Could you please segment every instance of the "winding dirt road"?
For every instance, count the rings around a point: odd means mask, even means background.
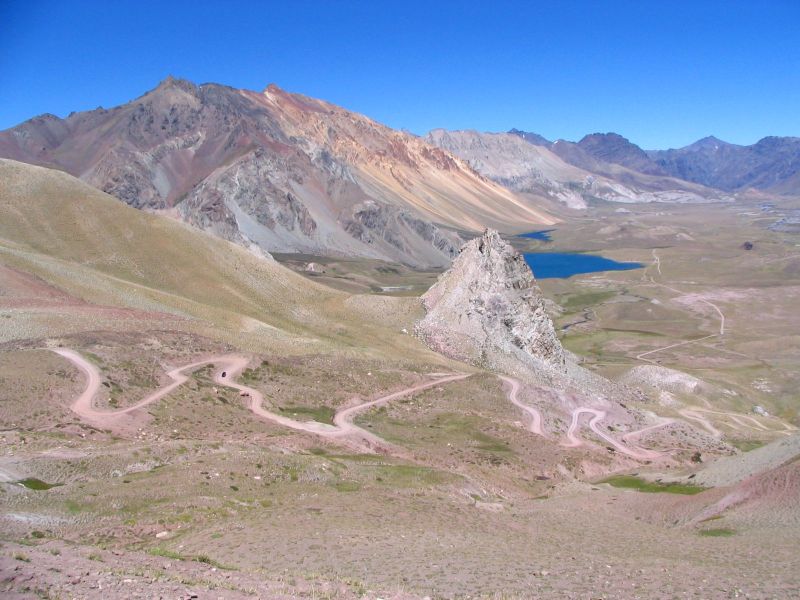
[[[662,421],[658,423],[645,427],[639,430],[632,431],[625,434],[621,438],[623,442],[627,443],[631,440],[638,439],[644,434],[650,431],[661,428],[676,422],[676,420],[671,418],[662,417]]]
[[[751,415],[739,413],[713,410],[696,406],[689,406],[678,411],[681,417],[698,423],[710,434],[716,438],[723,438],[723,433],[712,424],[702,413],[719,415],[727,418],[734,423],[727,422],[726,425],[734,429],[741,430],[745,428],[760,431],[776,431],[766,426]],[[708,300],[697,295],[697,300],[713,309],[719,318],[719,327],[718,332],[690,340],[686,340],[638,354],[636,359],[656,365],[659,362],[645,357],[667,350],[690,344],[694,344],[714,338],[722,338],[726,331],[726,318],[719,306]],[[648,271],[654,266],[661,276],[661,261],[655,249],[652,249],[653,263],[646,268],[641,279],[653,285],[663,288],[683,296],[688,295],[684,291],[655,281],[652,275],[648,275]],[[789,436],[796,428],[781,421],[780,425],[785,429],[779,432]],[[748,358],[745,354],[739,354]],[[733,351],[723,350],[727,352]]]
[[[334,415],[334,426],[313,421],[302,422],[271,412],[263,407],[264,397],[258,390],[234,381],[248,365],[250,359],[237,355],[225,355],[212,357],[170,370],[166,373],[173,381],[153,392],[132,406],[112,411],[103,411],[93,408],[93,400],[101,385],[101,376],[97,368],[72,349],[60,348],[52,350],[67,359],[82,371],[87,376],[86,387],[70,407],[78,416],[98,427],[111,428],[117,423],[119,417],[142,408],[159,400],[190,379],[187,373],[199,367],[209,364],[218,365],[213,377],[214,383],[234,389],[245,394],[248,399],[248,409],[260,418],[285,427],[328,438],[348,437],[362,440],[368,450],[387,445],[379,437],[353,424],[352,419],[357,413],[419,391],[466,378],[469,374],[445,374],[436,378],[364,403],[342,409]]]
[[[542,418],[540,412],[536,409],[521,402],[518,398],[518,394],[520,387],[520,382],[508,376],[500,375],[498,376],[508,387],[508,398],[513,404],[521,409],[531,417],[531,421],[529,427],[529,431],[537,435],[544,436],[542,424]]]
[[[390,445],[374,434],[354,424],[353,420],[358,413],[390,402],[416,392],[467,378],[469,374],[434,373],[434,378],[372,400],[340,409],[334,414],[333,425],[311,421],[298,421],[264,409],[264,398],[260,391],[235,381],[250,361],[247,357],[231,354],[211,357],[166,371],[172,381],[151,393],[137,403],[125,408],[109,411],[96,409],[92,403],[102,384],[102,378],[98,368],[72,349],[58,348],[52,350],[74,364],[87,377],[84,391],[74,400],[70,407],[79,417],[99,428],[114,428],[120,417],[145,407],[163,398],[188,381],[190,372],[209,363],[217,366],[212,379],[217,384],[237,390],[247,398],[247,408],[259,418],[281,426],[331,439],[340,439],[370,452],[391,450]],[[577,436],[583,414],[591,415],[588,424],[593,433],[621,453],[638,460],[652,460],[666,453],[625,444],[646,432],[667,425],[675,420],[669,419],[624,435],[619,441],[600,429],[599,424],[607,415],[605,411],[587,407],[580,407],[574,410],[564,446],[577,447],[586,443]],[[506,385],[508,399],[530,417],[529,432],[544,437],[542,414],[536,409],[519,401],[520,381],[500,374],[499,379]],[[681,416],[701,422],[715,437],[722,434],[697,412],[684,410]]]
[[[604,432],[599,428],[599,424],[606,416],[606,412],[601,410],[585,407],[579,407],[573,411],[571,422],[566,435],[568,441],[562,444],[568,447],[578,447],[585,443],[575,435],[580,426],[580,419],[582,414],[588,414],[593,415],[589,421],[589,427],[597,436],[613,446],[618,451],[635,459],[645,461],[661,457],[663,453],[656,451],[639,448],[629,447]],[[631,432],[629,435],[642,432],[646,430],[641,430],[638,432]]]
[[[630,446],[624,445],[630,440],[639,437],[646,432],[673,423],[674,419],[665,419],[660,423],[646,427],[640,430],[627,433],[622,437],[622,441],[618,441],[600,429],[599,424],[607,415],[605,411],[586,407],[579,407],[573,411],[571,423],[566,435],[567,439],[562,445],[566,447],[579,447],[586,443],[577,436],[582,413],[593,415],[589,422],[589,427],[596,435],[610,444],[618,451],[638,460],[651,460],[659,457],[667,453],[642,448],[637,446]],[[508,399],[531,417],[528,430],[537,435],[544,436],[541,413],[536,409],[521,402],[518,398],[520,382],[508,376],[500,375],[498,377],[507,385]]]
[[[734,423],[728,422],[723,424],[737,430],[749,429],[759,432],[767,432],[780,433],[785,435],[789,435],[798,430],[794,426],[773,417],[766,417],[773,422],[777,420],[779,425],[784,429],[778,430],[768,427],[761,422],[754,416],[741,413],[714,410],[695,406],[693,406],[677,411],[685,418],[690,419],[700,423],[713,437],[720,438],[724,435],[720,430],[713,426],[709,420],[699,413],[705,413],[727,417]]]
[[[52,350],[70,361],[87,376],[85,389],[73,402],[70,407],[79,417],[99,428],[113,428],[119,421],[119,417],[141,409],[163,398],[188,381],[190,371],[209,364],[217,365],[212,379],[217,384],[234,389],[246,395],[248,409],[259,418],[284,427],[327,438],[350,438],[366,450],[387,449],[385,441],[353,423],[353,419],[358,413],[387,403],[407,395],[433,387],[464,379],[468,374],[435,374],[435,379],[417,384],[370,401],[341,409],[334,414],[333,425],[311,421],[298,421],[270,411],[263,407],[264,398],[260,391],[235,381],[250,361],[247,357],[232,354],[211,357],[169,370],[166,375],[173,381],[154,391],[138,402],[128,407],[110,411],[96,409],[92,403],[102,384],[102,378],[98,368],[74,350],[64,348],[57,348]],[[584,412],[594,414],[589,426],[600,437],[625,454],[645,461],[654,457],[651,451],[628,448],[599,429],[597,423],[605,417],[605,412],[582,407],[573,414],[573,422],[567,435],[570,442],[567,446],[580,446],[583,442],[575,436],[580,414]],[[508,399],[530,417],[529,431],[540,436],[544,435],[541,413],[535,408],[522,403],[518,397],[520,382],[513,378],[502,375],[498,377],[506,384]]]

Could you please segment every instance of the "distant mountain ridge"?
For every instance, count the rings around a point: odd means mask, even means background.
[[[465,162],[415,136],[395,130],[327,102],[284,91],[272,84],[261,93],[214,84],[199,85],[170,77],[149,92],[122,106],[70,114],[66,119],[44,114],[0,133],[0,157],[62,169],[137,208],[169,212],[187,222],[229,240],[269,252],[297,252],[380,258],[422,267],[447,265],[463,241],[457,230],[479,232],[489,225],[508,232],[529,230],[556,222],[529,197],[523,198],[475,172]]]
[[[749,146],[731,144],[710,136],[683,148],[648,152],[649,157],[663,169],[677,177],[729,191],[753,188],[779,194],[800,194],[800,137],[766,137]]]
[[[135,207],[165,213],[238,244],[259,251],[363,257],[401,262],[414,267],[441,267],[450,263],[465,239],[489,227],[508,233],[519,233],[555,223],[563,207],[584,210],[594,202],[727,202],[754,189],[771,194],[800,194],[800,138],[766,138],[751,146],[738,146],[710,137],[678,150],[645,151],[617,133],[591,133],[577,142],[551,141],[538,134],[514,129],[507,133],[434,130],[424,137],[393,129],[328,102],[285,91],[272,84],[260,93],[212,83],[199,85],[169,76],[152,90],[124,105],[69,114],[65,119],[46,113],[0,133],[0,157],[65,171]]]
[[[619,165],[640,173],[674,178],[727,192],[739,192],[751,188],[771,193],[800,195],[800,138],[768,136],[749,146],[733,144],[710,135],[682,148],[663,150],[644,150],[621,135],[612,132],[588,134],[576,143],[562,140],[551,143],[539,134],[512,129],[508,132],[533,144],[546,147],[572,165],[597,173],[614,177],[608,165]]]
[[[518,192],[548,198],[574,209],[584,209],[593,201],[630,202],[699,202],[725,200],[727,194],[665,175],[652,175],[595,157],[580,145],[561,140],[551,143],[541,136],[514,130],[508,133],[483,133],[469,130],[455,131],[437,129],[427,133],[426,140],[465,160],[479,173]],[[636,161],[642,162],[641,156],[635,156]]]
[[[592,156],[603,161],[621,165],[639,172],[654,175],[667,175],[668,173],[651,160],[645,151],[622,136],[615,133],[595,133],[583,137],[577,144],[582,149]]]

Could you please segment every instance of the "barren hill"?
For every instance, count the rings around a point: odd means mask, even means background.
[[[486,225],[509,231],[529,230],[555,221],[528,198],[523,198],[474,172],[466,163],[412,135],[390,129],[366,117],[317,99],[289,93],[271,84],[261,93],[212,84],[199,85],[169,77],[153,90],[121,107],[72,114],[64,120],[47,114],[0,133],[0,156],[40,165],[60,168],[137,208],[171,211],[187,222],[243,245],[254,244],[266,251],[303,252],[389,259],[419,266],[446,265],[462,241],[454,229],[479,232]]]
[[[83,303],[135,311],[142,319],[187,321],[179,327],[205,332],[246,343],[286,348],[346,346],[362,336],[376,349],[386,343],[393,353],[413,339],[385,328],[394,320],[365,318],[373,309],[370,299],[351,296],[308,280],[257,251],[253,252],[172,219],[135,210],[65,173],[0,158],[0,265],[41,278],[42,282]],[[70,330],[89,308],[58,305],[51,308],[15,309],[15,319],[2,332],[2,341],[29,336],[40,330],[52,333]],[[399,298],[389,309],[396,319],[402,317],[408,303]],[[373,310],[387,310],[391,298],[375,298],[381,304]],[[111,326],[94,317],[90,327]],[[35,293],[41,300],[46,296],[41,285]],[[350,330],[350,323],[358,323],[357,329]]]

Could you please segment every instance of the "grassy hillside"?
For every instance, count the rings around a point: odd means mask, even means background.
[[[279,344],[287,350],[325,351],[334,345],[339,348],[373,346],[371,352],[388,350],[392,353],[426,353],[422,346],[399,330],[410,325],[417,311],[416,300],[347,295],[306,279],[272,260],[166,217],[136,210],[65,173],[7,160],[0,160],[0,263],[36,275],[56,287],[90,303],[169,313],[188,319],[187,329],[210,329],[236,345],[247,347]]]

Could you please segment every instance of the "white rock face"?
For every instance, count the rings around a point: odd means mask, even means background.
[[[564,372],[566,368],[565,353],[555,333],[552,322],[545,310],[544,300],[529,267],[521,256],[493,230],[486,230],[482,236],[466,243],[452,265],[422,297],[427,314],[417,325],[416,332],[433,349],[449,357],[487,368],[508,371],[522,366],[535,369],[553,369]]]
[[[505,133],[482,133],[475,131],[450,131],[436,128],[425,137],[426,141],[452,153],[467,161],[479,173],[515,191],[534,194],[559,201],[574,209],[586,209],[587,205],[581,193],[595,187],[586,177],[592,177],[589,173],[566,163],[545,147],[534,145],[513,134]]]
[[[704,384],[702,380],[683,372],[665,367],[654,365],[640,365],[632,368],[621,380],[630,385],[645,385],[675,394],[693,394],[698,393]]]

